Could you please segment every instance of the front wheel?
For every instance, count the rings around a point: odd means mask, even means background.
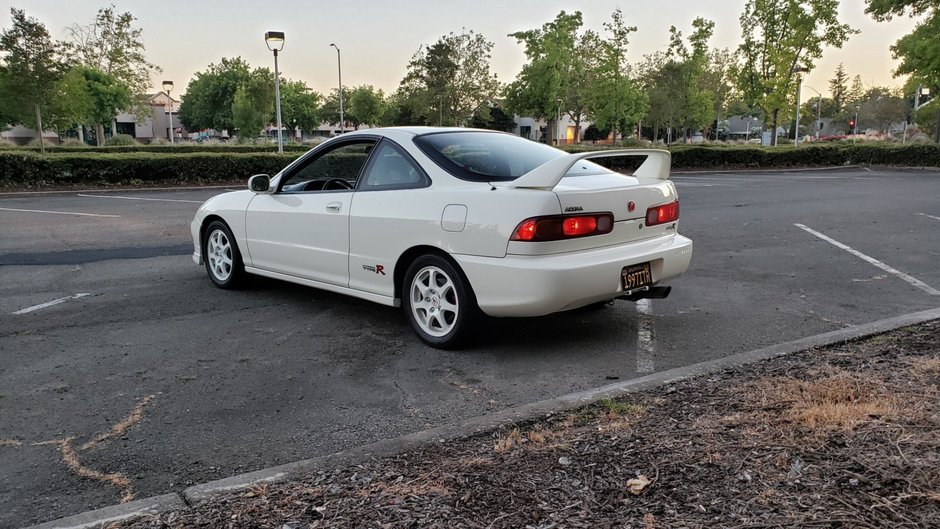
[[[464,344],[470,336],[477,322],[479,310],[472,290],[462,274],[449,262],[440,256],[432,255],[425,255],[414,261],[405,275],[402,292],[404,310],[416,333],[422,341],[433,347],[444,349],[452,349]]]
[[[220,221],[214,221],[206,227],[203,243],[204,253],[203,257],[209,277],[218,287],[225,289],[235,288],[243,281],[245,273],[242,260],[232,234],[227,225]]]

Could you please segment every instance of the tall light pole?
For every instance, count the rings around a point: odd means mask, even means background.
[[[802,82],[802,73],[806,73],[810,71],[807,67],[797,66],[792,71],[797,74],[797,83],[796,106],[796,113],[794,131],[794,140],[795,146],[799,147],[799,133],[800,111],[801,90]]]
[[[930,92],[929,88],[925,88],[919,84],[915,93],[915,97],[913,110],[912,117],[912,121],[916,126],[916,114],[920,107],[920,96],[929,96]],[[904,133],[902,139],[902,144],[906,142],[907,125],[907,121],[905,121],[905,128]]]
[[[175,143],[175,136],[173,124],[172,105],[172,101],[170,94],[174,86],[173,81],[166,80],[161,83],[168,100],[165,106],[166,113],[168,116],[168,134],[170,137],[171,145]]]
[[[269,31],[265,33],[265,41],[267,46],[274,54],[275,79],[276,101],[276,119],[278,146],[278,153],[283,155],[282,123],[281,120],[281,107],[280,86],[278,64],[278,52],[283,49],[285,38],[285,34],[282,32]]]
[[[556,145],[561,145],[561,137],[559,129],[560,125],[560,109],[563,101],[560,97],[556,99],[557,104],[556,111],[556,121],[554,129],[555,134],[556,138]]]
[[[341,58],[340,49],[333,42],[329,45],[335,48],[337,53],[338,69],[339,95],[340,130],[341,135],[345,131],[344,110],[344,104],[343,87],[341,75]]]
[[[856,105],[855,108],[855,118],[854,125],[853,140],[853,144],[857,142],[858,124],[858,118],[860,107],[860,105]]]
[[[817,110],[816,131],[817,129],[816,140],[819,140],[821,131],[821,93],[812,87],[808,86],[805,87],[814,91],[817,95],[817,105],[816,103]]]

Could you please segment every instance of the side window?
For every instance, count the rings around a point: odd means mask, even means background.
[[[421,187],[425,184],[426,180],[422,172],[408,159],[404,155],[391,145],[387,143],[382,143],[375,154],[374,159],[363,180],[360,190],[394,189]]]
[[[281,187],[281,192],[288,193],[347,190],[355,189],[362,168],[375,144],[375,140],[369,140],[343,144],[321,153],[310,160],[304,165],[297,168],[284,182]]]

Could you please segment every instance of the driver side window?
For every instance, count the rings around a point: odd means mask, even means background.
[[[375,144],[375,140],[365,140],[343,144],[323,152],[309,160],[306,164],[295,169],[283,183],[281,187],[281,193],[292,193],[326,191],[341,191],[355,189],[362,168]]]

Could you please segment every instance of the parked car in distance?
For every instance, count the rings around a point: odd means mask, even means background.
[[[196,264],[204,264],[212,282],[220,288],[234,288],[249,274],[267,276],[402,308],[420,340],[437,348],[456,348],[473,335],[482,315],[501,317],[540,316],[619,298],[630,300],[668,296],[671,287],[662,284],[686,272],[692,253],[692,242],[678,233],[679,203],[675,185],[669,181],[670,153],[658,150],[598,151],[572,154],[509,134],[472,129],[411,127],[362,130],[333,138],[309,151],[274,176],[254,175],[245,190],[221,194],[206,201],[198,210],[191,226]],[[590,160],[638,155],[646,158],[631,175],[614,172]]]

